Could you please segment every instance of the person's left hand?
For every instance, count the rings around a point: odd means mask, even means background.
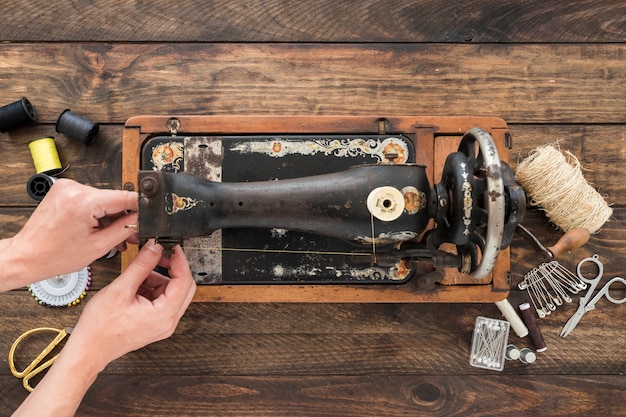
[[[18,416],[73,416],[87,390],[107,364],[125,354],[153,342],[169,337],[175,330],[180,319],[191,302],[196,287],[185,256],[179,245],[174,248],[174,253],[169,259],[162,256],[162,247],[150,240],[140,251],[128,268],[110,284],[102,289],[89,300],[68,340],[50,369],[41,381],[13,415]],[[170,279],[154,271],[157,264],[168,268]]]
[[[89,352],[90,361],[101,370],[110,362],[129,352],[140,348],[150,343],[167,338],[173,333],[180,319],[189,305],[195,292],[196,286],[184,253],[180,246],[175,246],[173,255],[169,258],[163,257],[161,246],[150,240],[141,250],[137,256],[124,272],[110,284],[99,291],[87,304],[71,336],[67,347],[74,350],[80,344],[79,350]],[[170,279],[154,271],[156,264],[168,268]]]

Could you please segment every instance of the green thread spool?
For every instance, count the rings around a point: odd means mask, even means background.
[[[62,167],[53,137],[44,137],[34,140],[29,143],[30,150],[37,174],[43,173],[49,175],[54,175],[62,171]]]

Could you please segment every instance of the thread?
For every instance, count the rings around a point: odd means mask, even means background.
[[[22,124],[32,121],[36,121],[37,119],[35,111],[31,103],[26,97],[22,97],[20,100],[6,105],[0,108],[0,132],[4,133]]]
[[[60,115],[56,123],[56,132],[65,134],[77,140],[81,141],[84,145],[89,146],[95,141],[99,131],[99,124],[85,118],[74,113],[69,109],[65,109]]]
[[[536,361],[536,357],[535,353],[530,349],[528,348],[524,348],[520,350],[520,356],[519,358],[521,362],[527,364],[533,363]]]
[[[544,352],[547,348],[544,338],[538,325],[534,314],[530,307],[530,303],[524,303],[518,306],[523,320],[528,329],[531,340],[537,352]]]
[[[558,227],[566,232],[577,227],[585,228],[592,234],[597,232],[612,216],[613,212],[603,197],[587,182],[582,173],[580,162],[572,153],[566,151],[568,158],[559,150],[552,145],[547,145],[536,148],[529,152],[529,156],[518,164],[515,175],[515,180],[523,187],[530,199],[529,203],[534,206],[540,206],[545,212],[547,217]]]
[[[511,327],[517,336],[521,338],[528,335],[528,330],[519,316],[506,297],[504,300],[499,301],[495,303],[496,305],[502,313],[506,320],[510,323]]]
[[[510,344],[506,346],[505,358],[508,360],[518,360],[520,356],[520,350],[515,345],[511,344]]]
[[[31,154],[35,167],[36,173],[39,174],[43,173],[49,175],[54,175],[58,173],[62,170],[62,167],[53,137],[44,137],[31,141],[29,144]]]

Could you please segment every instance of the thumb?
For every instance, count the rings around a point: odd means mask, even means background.
[[[95,233],[99,236],[97,241],[103,245],[102,251],[108,251],[113,247],[127,241],[132,237],[134,233],[133,229],[126,226],[137,223],[137,213],[130,213],[120,217],[103,227],[97,229]]]
[[[159,244],[154,242],[154,240],[150,240],[144,245],[135,258],[123,273],[115,281],[128,288],[129,293],[133,297],[135,296],[139,287],[154,270],[157,266],[162,257],[163,247]]]

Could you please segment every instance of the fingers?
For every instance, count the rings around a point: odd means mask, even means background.
[[[121,251],[125,250],[125,242],[135,243],[137,239],[135,230],[126,226],[130,224],[136,224],[137,218],[137,213],[129,213],[118,218],[107,226],[103,228],[98,228],[92,232],[95,239],[93,244],[98,246],[103,254],[115,247],[116,248]]]
[[[138,294],[151,301],[153,301],[163,294],[164,294],[169,283],[170,279],[156,272],[152,272],[146,279],[139,287],[137,293]]]
[[[158,299],[154,302],[166,302],[172,305],[178,305],[178,317],[182,315],[190,303],[195,291],[196,285],[191,273],[187,259],[181,247],[178,245],[174,247],[174,254],[170,257],[169,264],[169,272],[171,279],[167,286],[164,299]]]
[[[151,275],[158,264],[162,256],[163,247],[151,240],[143,246],[135,258],[128,267],[114,282],[121,286],[125,287],[124,293],[133,298],[137,293],[138,289],[145,280]]]
[[[136,211],[138,206],[138,195],[136,192],[113,190],[108,190],[94,189],[96,192],[90,194],[89,199],[87,204],[93,204],[93,214],[96,219],[100,219],[106,216],[131,211]]]

